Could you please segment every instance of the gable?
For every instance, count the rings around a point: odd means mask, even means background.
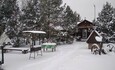
[[[98,36],[100,37],[100,34],[98,32],[94,30],[94,32],[93,30],[87,39],[87,41],[85,42],[90,43],[98,43],[100,42],[96,41],[95,37]]]
[[[91,27],[95,26],[94,25],[94,24],[86,20],[84,20],[84,21],[78,24],[79,29],[80,28]]]

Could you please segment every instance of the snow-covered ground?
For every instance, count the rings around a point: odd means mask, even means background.
[[[46,52],[45,53],[44,51],[42,56],[40,55],[36,56],[36,58],[34,59],[31,58],[29,61],[29,57],[30,53],[26,54],[22,54],[21,52],[13,52],[5,53],[5,63],[1,66],[5,69],[3,70],[115,70],[115,53],[113,52],[109,53],[105,55],[104,54],[102,55],[95,55],[90,53],[92,52],[88,49],[86,48],[88,47],[87,43],[83,42],[74,42],[73,44],[63,45],[57,46],[57,48],[56,52],[51,52],[50,50]]]

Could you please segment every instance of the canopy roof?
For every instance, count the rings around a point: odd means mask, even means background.
[[[33,33],[37,33],[42,34],[46,34],[46,32],[42,31],[24,31],[22,32]]]

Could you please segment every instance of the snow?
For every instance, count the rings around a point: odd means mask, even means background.
[[[41,31],[24,31],[22,32],[26,32],[29,33],[27,32],[32,33],[38,33],[45,34],[47,32]]]
[[[62,30],[64,29],[60,26],[55,26],[55,29],[58,30]]]
[[[51,52],[50,48],[48,51],[43,52],[43,53],[42,57],[41,55],[36,56],[36,58],[34,59],[30,59],[29,61],[29,57],[30,53],[26,54],[22,54],[21,52],[16,52],[12,51],[12,52],[5,53],[5,63],[1,66],[5,69],[3,70],[115,70],[115,53],[113,52],[109,53],[105,55],[104,54],[100,55],[95,55],[90,53],[92,52],[88,49],[88,44],[84,42],[74,42],[73,44],[61,45],[57,46],[57,50],[55,52]]]
[[[95,38],[98,42],[102,42],[102,36],[96,36]]]
[[[43,45],[56,45],[56,43],[43,43]]]

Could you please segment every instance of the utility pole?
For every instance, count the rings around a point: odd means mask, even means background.
[[[96,21],[96,7],[94,3],[94,21]]]

